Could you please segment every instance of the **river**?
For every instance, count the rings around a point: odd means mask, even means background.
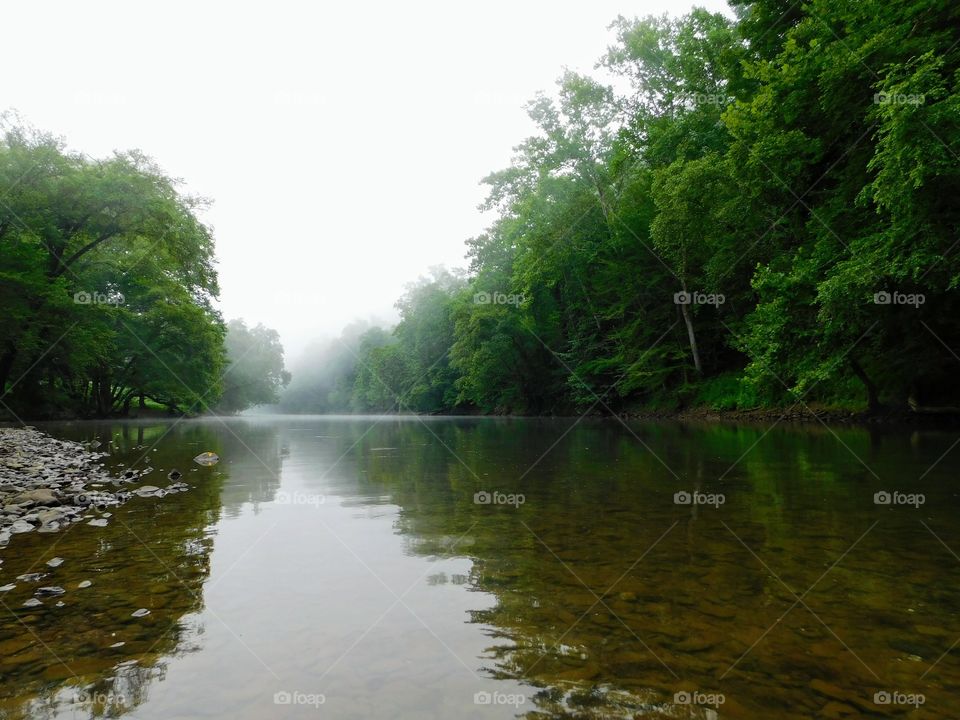
[[[0,583],[19,583],[0,597],[0,718],[510,718],[661,718],[960,717],[960,524],[956,482],[960,461],[954,432],[800,426],[751,426],[561,419],[264,416],[229,419],[37,424],[57,437],[104,443],[111,469],[154,467],[143,482],[163,486],[171,468],[182,470],[191,490],[162,498],[136,498],[114,510],[103,529],[80,523],[56,535],[17,535],[1,553]],[[26,572],[44,572],[42,584],[63,586],[66,594],[37,608],[21,607],[33,588],[14,579]],[[220,464],[201,468],[190,459],[204,450],[221,455]]]

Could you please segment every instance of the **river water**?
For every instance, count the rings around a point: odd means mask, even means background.
[[[57,535],[17,535],[1,553],[0,584],[17,584],[0,596],[0,718],[538,718],[727,718],[960,717],[960,521],[956,483],[960,459],[956,433],[793,426],[764,427],[560,419],[263,416],[252,418],[38,425],[58,437],[103,442],[110,468],[155,468],[142,482],[162,486],[171,468],[182,470],[191,491],[160,498],[136,498],[114,511],[103,529],[80,523]],[[61,585],[67,593],[34,608],[22,607],[39,585]],[[216,451],[223,460],[208,469],[190,460],[201,451]],[[35,584],[14,579],[27,571],[44,573]]]

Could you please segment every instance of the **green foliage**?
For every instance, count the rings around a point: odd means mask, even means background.
[[[960,213],[960,6],[945,0],[918,0],[909,3],[766,0],[734,0],[737,21],[699,9],[682,18],[616,19],[616,43],[599,63],[626,92],[569,71],[559,81],[555,97],[539,95],[527,108],[538,131],[518,145],[511,166],[488,175],[486,208],[498,214],[486,232],[468,241],[469,277],[452,282],[437,276],[411,289],[399,305],[402,316],[391,345],[370,345],[352,367],[352,409],[550,413],[699,405],[727,409],[811,402],[852,407],[960,404],[956,349],[960,335],[960,251],[956,250]],[[680,292],[723,295],[715,304],[674,303]]]
[[[0,145],[0,185],[5,190],[0,213],[0,390],[3,404],[15,414],[33,417],[54,414],[107,415],[128,413],[134,398],[141,408],[149,401],[177,412],[201,412],[218,401],[223,388],[224,326],[212,303],[218,292],[212,233],[196,216],[204,201],[184,194],[150,159],[137,152],[118,153],[100,161],[66,150],[63,141],[7,119]],[[227,401],[234,411],[247,401],[235,396]]]
[[[227,325],[225,343],[227,366],[223,379],[223,390],[216,409],[225,413],[234,413],[253,406],[276,403],[279,398],[279,391],[290,382],[291,376],[284,368],[283,349],[277,332],[261,325],[249,329],[243,320],[232,320]]]

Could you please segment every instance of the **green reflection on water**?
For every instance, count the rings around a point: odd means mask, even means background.
[[[933,717],[960,706],[952,694],[960,683],[960,667],[948,656],[922,677],[960,635],[960,564],[930,531],[960,542],[953,485],[957,461],[947,458],[921,479],[954,439],[947,436],[807,428],[766,432],[764,428],[637,423],[628,433],[606,423],[582,422],[550,450],[569,422],[512,421],[479,423],[465,420],[430,424],[437,443],[417,424],[401,424],[363,438],[358,477],[361,496],[385,495],[402,508],[399,526],[414,552],[439,555],[468,553],[475,561],[468,585],[496,596],[495,607],[471,613],[492,638],[485,666],[493,677],[518,679],[543,689],[535,699],[545,717],[647,716],[708,717],[704,709],[671,704],[676,691],[724,692],[720,716],[732,718],[907,714],[915,708],[875,705],[872,694],[884,688],[926,693]],[[923,508],[875,506],[872,494],[882,488],[927,494]],[[723,493],[727,501],[719,508],[675,505],[674,493],[680,490]],[[526,495],[520,507],[473,504],[477,489]]]
[[[166,659],[201,648],[199,620],[216,522],[273,500],[282,462],[299,463],[312,490],[369,516],[396,506],[396,538],[413,557],[469,557],[472,567],[464,576],[429,572],[423,582],[463,588],[465,619],[488,638],[486,653],[470,659],[485,676],[521,682],[535,689],[533,717],[709,717],[705,708],[673,703],[677,691],[723,692],[719,718],[907,715],[912,708],[874,705],[873,693],[883,689],[925,693],[928,702],[910,717],[959,717],[960,664],[949,650],[960,634],[960,562],[943,544],[960,549],[960,531],[953,482],[960,460],[942,456],[956,438],[944,434],[746,427],[637,423],[626,429],[614,422],[480,419],[371,419],[268,419],[232,424],[229,433],[215,423],[183,423],[163,438],[170,424],[55,426],[56,434],[82,440],[113,438],[112,462],[130,464],[146,454],[154,468],[192,470],[191,457],[207,449],[222,455],[224,463],[186,474],[193,490],[159,500],[133,499],[102,530],[78,525],[65,536],[20,536],[4,556],[4,582],[57,554],[67,561],[42,582],[66,587],[65,608],[30,611],[18,607],[30,593],[23,584],[2,598],[23,624],[8,616],[0,622],[2,717],[51,717],[61,713],[71,691],[86,685],[102,699],[122,694],[124,707],[85,704],[87,714],[110,715],[146,702],[151,681],[162,678]],[[882,489],[925,493],[921,508],[876,506],[872,495]],[[724,494],[720,507],[674,504],[677,491]],[[519,506],[475,504],[479,491],[524,495]],[[404,647],[383,646],[382,654],[402,669]],[[71,669],[56,664],[23,625],[38,635]],[[129,618],[138,606],[152,609],[146,618]],[[250,607],[250,623],[270,608]],[[83,578],[95,582],[86,590],[74,589]],[[344,587],[343,604],[357,602]]]

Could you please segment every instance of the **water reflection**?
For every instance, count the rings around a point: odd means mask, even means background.
[[[159,500],[137,499],[117,510],[107,529],[76,526],[57,548],[58,536],[21,536],[6,554],[1,576],[11,579],[56,554],[67,560],[43,581],[68,588],[64,608],[20,609],[31,589],[22,585],[2,598],[11,610],[0,623],[1,717],[115,716],[134,709],[138,717],[315,717],[314,709],[278,707],[272,699],[279,692],[324,693],[326,717],[788,718],[878,716],[959,717],[960,662],[951,646],[960,636],[960,562],[948,547],[960,548],[960,525],[952,482],[960,462],[946,453],[956,438],[947,434],[650,423],[450,418],[266,418],[227,421],[55,426],[58,435],[113,443],[111,462],[183,469],[193,490]],[[474,693],[496,688],[528,696],[518,707],[474,704]],[[923,692],[927,703],[919,708],[874,703],[875,691]],[[921,507],[874,504],[874,493],[883,490],[926,495]],[[207,449],[224,458],[215,468],[197,468],[189,459]],[[723,497],[722,504],[677,504],[676,493]],[[716,708],[679,701],[717,693],[726,701]],[[165,676],[179,700],[150,697]],[[476,493],[502,493],[512,504],[477,503]],[[146,618],[129,617],[138,606],[152,610]]]
[[[229,463],[200,469],[190,459],[204,449],[239,458],[241,441],[217,433],[210,425],[186,423],[174,429],[165,423],[79,423],[51,427],[57,435],[85,442],[100,442],[100,450],[111,453],[103,462],[118,469],[154,467],[142,484],[167,485],[166,473],[178,467],[192,489],[162,498],[134,498],[125,506],[114,508],[106,528],[89,527],[85,520],[55,535],[19,535],[5,553],[2,569],[5,582],[16,582],[18,587],[0,597],[4,611],[0,624],[0,718],[53,718],[67,713],[74,717],[116,717],[135,709],[147,700],[152,682],[163,681],[169,659],[198,650],[205,629],[199,617],[203,608],[202,586],[209,576],[215,526],[221,515],[222,490],[232,470]],[[236,506],[248,500],[269,498],[274,488],[248,487],[233,483],[227,499]],[[21,607],[40,585],[59,585],[67,591],[62,597],[46,600],[41,608]],[[269,433],[251,433],[243,442],[257,446],[259,455],[278,464],[278,452],[268,453]],[[14,581],[19,574],[42,572],[38,582]],[[55,556],[63,557],[63,564],[53,569],[45,563]],[[141,608],[151,611],[140,618],[131,615]]]
[[[530,717],[632,717],[637,716],[711,717],[711,709],[675,703],[696,692],[725,694],[720,717],[905,714],[915,708],[876,705],[873,694],[886,688],[912,688],[943,708],[957,704],[948,691],[960,681],[958,663],[948,656],[924,675],[960,634],[960,566],[930,530],[958,539],[954,491],[942,481],[951,473],[942,465],[921,477],[954,440],[946,436],[805,428],[802,432],[725,426],[638,425],[628,432],[584,421],[551,450],[564,427],[555,422],[462,420],[421,426],[411,422],[391,423],[340,438],[350,468],[341,477],[356,476],[355,504],[394,503],[400,507],[396,526],[410,551],[427,556],[469,555],[474,563],[465,584],[497,598],[493,606],[470,614],[491,638],[485,667],[491,676],[521,681],[539,688]],[[922,509],[875,506],[872,493],[883,488],[926,493],[927,503]],[[477,490],[524,494],[520,507],[476,505],[472,497]],[[723,506],[675,505],[677,491],[723,494]]]

